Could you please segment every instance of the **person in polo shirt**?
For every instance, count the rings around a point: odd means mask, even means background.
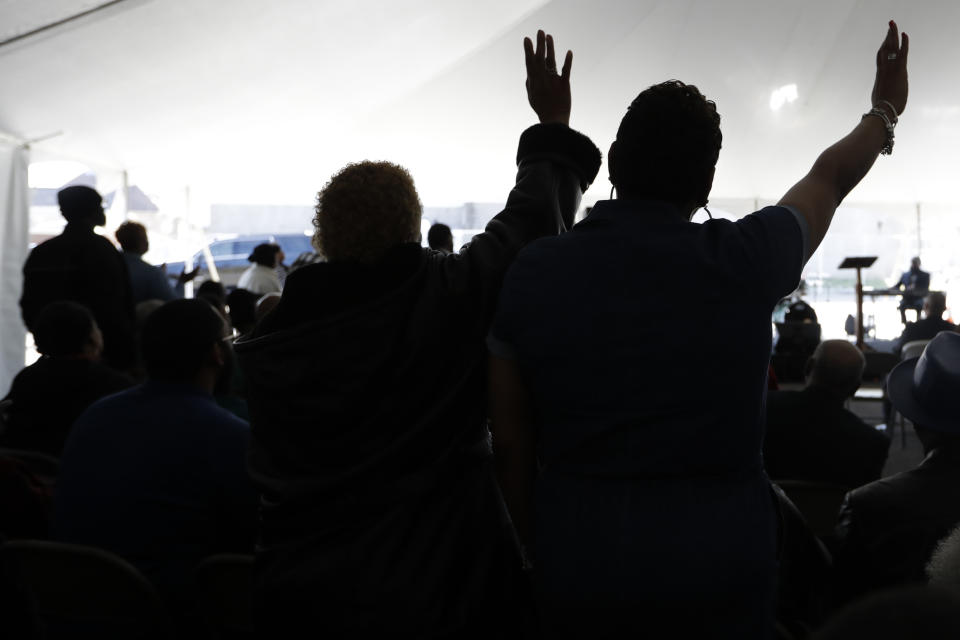
[[[867,172],[881,151],[892,149],[892,122],[905,107],[907,36],[902,45],[893,22],[879,51],[871,109],[848,135],[824,151],[809,172],[777,204],[737,220],[691,224],[692,213],[707,204],[721,145],[720,119],[715,106],[693,86],[672,80],[644,90],[631,104],[607,158],[617,198],[596,203],[589,216],[568,234],[539,240],[520,253],[506,277],[489,339],[492,434],[501,486],[520,538],[531,553],[541,618],[546,636],[766,638],[772,634],[777,571],[775,509],[760,454],[774,305],[797,287],[803,265],[822,240],[839,203]]]

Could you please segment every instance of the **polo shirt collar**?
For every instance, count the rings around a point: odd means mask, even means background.
[[[617,199],[613,200],[601,200],[596,203],[586,220],[598,220],[645,222],[666,222],[689,223],[687,219],[676,205],[664,201],[640,199]]]

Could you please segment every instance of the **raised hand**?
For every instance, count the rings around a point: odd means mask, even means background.
[[[536,50],[530,38],[524,38],[525,61],[527,73],[526,86],[529,103],[538,116],[541,123],[559,123],[568,124],[571,107],[570,74],[573,56],[572,51],[567,51],[561,72],[557,71],[553,37],[541,30],[537,33]]]
[[[872,92],[872,105],[888,112],[893,108],[896,112],[893,117],[899,116],[905,109],[908,93],[907,59],[909,47],[909,36],[904,32],[901,38],[898,34],[897,24],[891,20],[886,36],[878,51],[876,60],[877,68],[874,86]]]

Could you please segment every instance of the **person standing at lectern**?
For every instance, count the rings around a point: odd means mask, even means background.
[[[906,309],[912,309],[917,312],[917,319],[919,320],[925,297],[929,288],[930,280],[930,274],[920,269],[921,262],[919,256],[911,259],[911,266],[909,271],[903,273],[894,288],[903,290],[903,295],[899,307],[902,323],[906,325]]]

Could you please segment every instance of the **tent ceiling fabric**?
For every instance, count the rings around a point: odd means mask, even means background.
[[[725,138],[714,189],[714,196],[776,198],[808,169],[819,151],[849,130],[868,107],[875,53],[890,17],[911,35],[911,99],[897,134],[897,145],[851,197],[860,201],[955,201],[951,177],[960,173],[960,85],[954,81],[960,47],[953,33],[960,7],[954,0],[908,3],[892,0],[811,0],[801,3],[778,0],[488,0],[482,3],[448,0],[261,1],[246,0],[129,0],[0,49],[0,130],[27,138],[63,131],[61,135],[36,145],[34,155],[80,159],[96,166],[128,169],[140,185],[162,179],[204,188],[219,202],[309,202],[331,173],[348,162],[368,158],[393,160],[410,168],[426,205],[502,200],[513,181],[515,144],[520,131],[535,120],[525,101],[521,39],[541,26],[555,34],[560,49],[574,49],[572,123],[606,149],[630,100],[645,86],[673,77],[695,83],[718,104]],[[84,11],[104,2],[0,0],[0,20],[7,38]],[[796,83],[799,98],[775,112],[768,106],[772,90]],[[586,199],[604,198],[610,185],[600,179]]]

